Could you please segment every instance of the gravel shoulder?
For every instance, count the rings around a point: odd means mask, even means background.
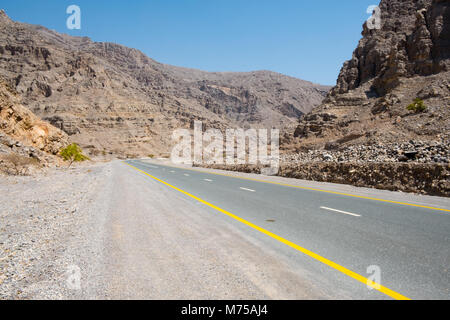
[[[106,186],[111,170],[110,165],[96,164],[68,169],[53,169],[36,176],[20,177],[0,176],[0,299],[61,299],[73,297],[75,292],[69,289],[66,281],[73,266],[77,266],[81,269],[93,269],[101,260],[101,224],[103,210],[98,210],[100,191]],[[96,295],[87,291],[87,297]]]

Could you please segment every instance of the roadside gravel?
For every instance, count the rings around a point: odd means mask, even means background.
[[[71,270],[93,270],[101,262],[102,222],[102,213],[107,212],[98,207],[105,203],[99,200],[107,191],[107,176],[111,174],[110,164],[96,164],[68,169],[49,169],[46,173],[34,176],[22,177],[0,176],[0,299],[57,299],[76,298],[79,291],[70,289],[67,283]],[[86,298],[94,297],[97,293],[88,291],[84,293]],[[98,230],[92,230],[96,225]],[[72,289],[76,282],[71,285]]]

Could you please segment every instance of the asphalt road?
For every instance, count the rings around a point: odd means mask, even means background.
[[[210,213],[209,223],[213,226],[224,221],[237,231],[244,233],[262,250],[275,252],[294,269],[302,270],[320,291],[336,299],[450,299],[450,201],[446,198],[424,197],[387,192],[371,191],[350,187],[342,187],[344,192],[334,185],[323,184],[320,191],[299,180],[262,177],[255,175],[224,174],[218,171],[191,169],[148,160],[133,160],[127,162],[130,173],[140,175],[163,186],[169,196],[180,196]],[[380,281],[376,289],[371,289],[366,285],[367,279]],[[194,218],[197,213],[193,210],[188,213]],[[153,192],[149,183],[148,193]],[[283,282],[281,278],[271,280]]]

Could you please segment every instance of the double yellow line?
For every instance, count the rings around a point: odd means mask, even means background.
[[[296,250],[338,271],[379,291],[396,300],[409,300],[411,299],[388,288],[376,283],[371,280],[336,263],[317,254],[294,243],[263,228],[256,225],[229,212],[214,205],[198,197],[187,192],[164,181],[156,177],[125,162],[129,166],[134,169],[163,184],[171,188],[208,206],[262,233]]]

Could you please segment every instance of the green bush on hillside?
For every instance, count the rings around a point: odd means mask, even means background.
[[[416,98],[413,103],[408,106],[407,109],[410,111],[414,111],[412,112],[419,113],[424,112],[428,109],[427,108],[425,105],[423,100],[419,98]]]

